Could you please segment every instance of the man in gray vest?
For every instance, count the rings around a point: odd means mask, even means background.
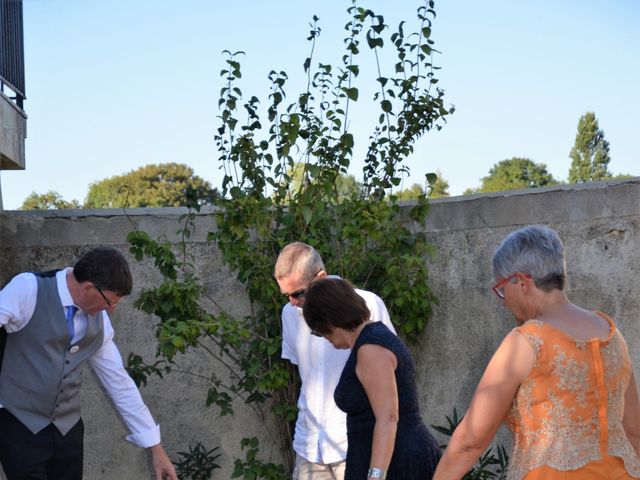
[[[81,418],[79,393],[82,366],[86,360],[90,363],[131,433],[126,437],[130,442],[150,450],[155,478],[177,480],[175,471],[160,442],[160,431],[142,400],[138,390],[124,368],[121,357],[113,340],[113,330],[107,312],[112,312],[120,300],[132,291],[132,277],[126,260],[120,252],[108,247],[97,247],[88,252],[71,268],[45,273],[23,273],[15,277],[0,293],[0,324],[7,332],[0,348],[0,461],[8,480],[34,479],[41,480],[78,480],[82,478],[83,456],[83,423]]]

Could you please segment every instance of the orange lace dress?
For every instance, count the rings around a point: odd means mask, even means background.
[[[598,312],[610,325],[610,336],[605,340],[580,341],[553,327],[537,320],[530,320],[515,329],[526,337],[534,351],[535,358],[533,367],[527,379],[518,390],[505,421],[514,435],[514,448],[509,462],[508,479],[546,480],[610,479],[640,478],[640,462],[623,429],[624,396],[630,380],[631,363],[625,341],[610,318]]]

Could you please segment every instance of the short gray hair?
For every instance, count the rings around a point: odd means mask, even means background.
[[[275,265],[274,275],[277,280],[288,277],[293,273],[302,273],[303,277],[309,280],[313,279],[316,274],[325,269],[322,259],[317,251],[311,246],[301,242],[295,242],[285,246],[279,255]]]
[[[566,275],[566,268],[563,244],[556,231],[548,227],[537,225],[531,225],[513,232],[504,239],[495,251],[493,258],[493,266],[494,278],[498,280],[509,276],[514,273],[519,272],[530,275],[538,288],[547,292],[555,289],[564,290]]]

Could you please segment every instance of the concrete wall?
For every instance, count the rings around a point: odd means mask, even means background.
[[[437,255],[429,261],[432,288],[440,303],[415,354],[418,368],[418,381],[424,415],[432,423],[444,424],[444,415],[450,415],[455,405],[460,413],[468,407],[473,391],[487,362],[505,334],[514,326],[513,317],[490,290],[492,282],[491,258],[496,247],[506,234],[524,225],[535,223],[548,225],[558,231],[565,245],[568,271],[568,295],[573,302],[586,308],[605,312],[613,317],[627,341],[636,372],[640,370],[640,248],[640,180],[516,191],[478,196],[451,198],[433,205],[426,228],[431,242],[437,246]]]
[[[432,288],[440,301],[424,335],[414,348],[423,415],[427,424],[443,424],[455,405],[463,413],[487,361],[505,333],[514,325],[510,315],[489,289],[492,282],[490,259],[495,247],[508,232],[529,223],[543,223],[557,229],[565,242],[569,275],[569,296],[580,305],[612,314],[625,335],[637,371],[640,364],[640,283],[638,277],[640,234],[640,179],[626,181],[521,191],[434,200],[425,230],[438,253],[428,261]],[[179,209],[149,209],[130,212],[127,218],[119,211],[92,210],[37,212],[6,212],[0,215],[0,284],[20,271],[52,268],[71,263],[80,254],[95,245],[112,245],[127,251],[126,234],[135,227],[149,232],[153,236],[166,235],[172,240],[178,227]],[[258,421],[242,404],[236,417],[218,418],[215,409],[204,407],[205,387],[188,375],[171,374],[163,380],[154,380],[141,392],[162,428],[163,440],[170,455],[187,448],[188,443],[199,440],[210,447],[220,445],[222,470],[216,470],[213,479],[227,479],[231,476],[233,456],[239,456],[239,438],[257,434],[268,453],[270,423]],[[87,372],[83,394],[86,441],[85,477],[89,479],[150,479],[144,452],[117,439],[126,433],[92,376]],[[226,309],[236,313],[247,312],[248,304],[244,292],[222,263],[216,248],[206,243],[206,233],[216,228],[212,215],[199,215],[192,245],[198,272],[215,298]],[[160,280],[149,264],[131,261],[136,284],[132,298],[124,301],[112,319],[123,358],[132,350],[151,361],[155,350],[154,319],[134,309],[132,303],[139,290]],[[187,368],[204,373],[212,365],[208,359],[191,355],[186,360]]]
[[[4,212],[0,217],[0,284],[4,285],[13,275],[22,271],[44,270],[72,264],[82,253],[95,246],[110,245],[128,253],[127,233],[135,228],[145,230],[155,237],[166,235],[173,239],[179,227],[178,220],[184,211],[180,209],[150,209],[130,212],[128,219],[120,211],[90,210],[39,212]],[[264,451],[274,459],[278,458],[278,452],[271,452],[274,442],[270,441],[270,421],[257,421],[253,412],[240,403],[236,403],[236,415],[219,418],[216,408],[205,406],[207,387],[191,375],[172,374],[163,380],[153,379],[140,391],[156,420],[160,423],[164,444],[171,457],[177,458],[176,452],[187,450],[189,444],[200,441],[209,448],[220,447],[222,470],[216,470],[215,479],[230,479],[233,468],[233,457],[244,457],[239,447],[242,437],[257,435],[264,446]],[[88,367],[85,372],[82,396],[85,425],[85,479],[139,480],[150,477],[146,452],[122,440],[127,432]],[[157,344],[153,331],[156,319],[133,308],[133,302],[143,288],[155,285],[162,279],[150,263],[140,263],[128,255],[135,281],[133,294],[121,302],[112,317],[117,343],[124,359],[133,351],[149,361],[153,361]],[[223,266],[215,248],[206,242],[206,234],[215,227],[212,215],[201,215],[198,220],[191,251],[195,255],[198,273],[221,306],[232,314],[247,314],[248,302],[242,288]],[[192,354],[180,360],[184,369],[192,373],[206,373],[212,369],[218,374],[224,374],[223,369],[212,367],[210,358]]]
[[[0,171],[4,169],[25,169],[25,164],[26,114],[13,103],[4,93],[0,92]],[[3,211],[2,193],[0,184],[0,212]]]
[[[4,94],[0,91],[0,169],[25,169],[25,163],[26,114],[19,108]]]

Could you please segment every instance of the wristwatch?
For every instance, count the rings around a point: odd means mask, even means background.
[[[367,478],[384,480],[386,477],[386,471],[380,468],[375,467],[371,467],[368,471]]]

